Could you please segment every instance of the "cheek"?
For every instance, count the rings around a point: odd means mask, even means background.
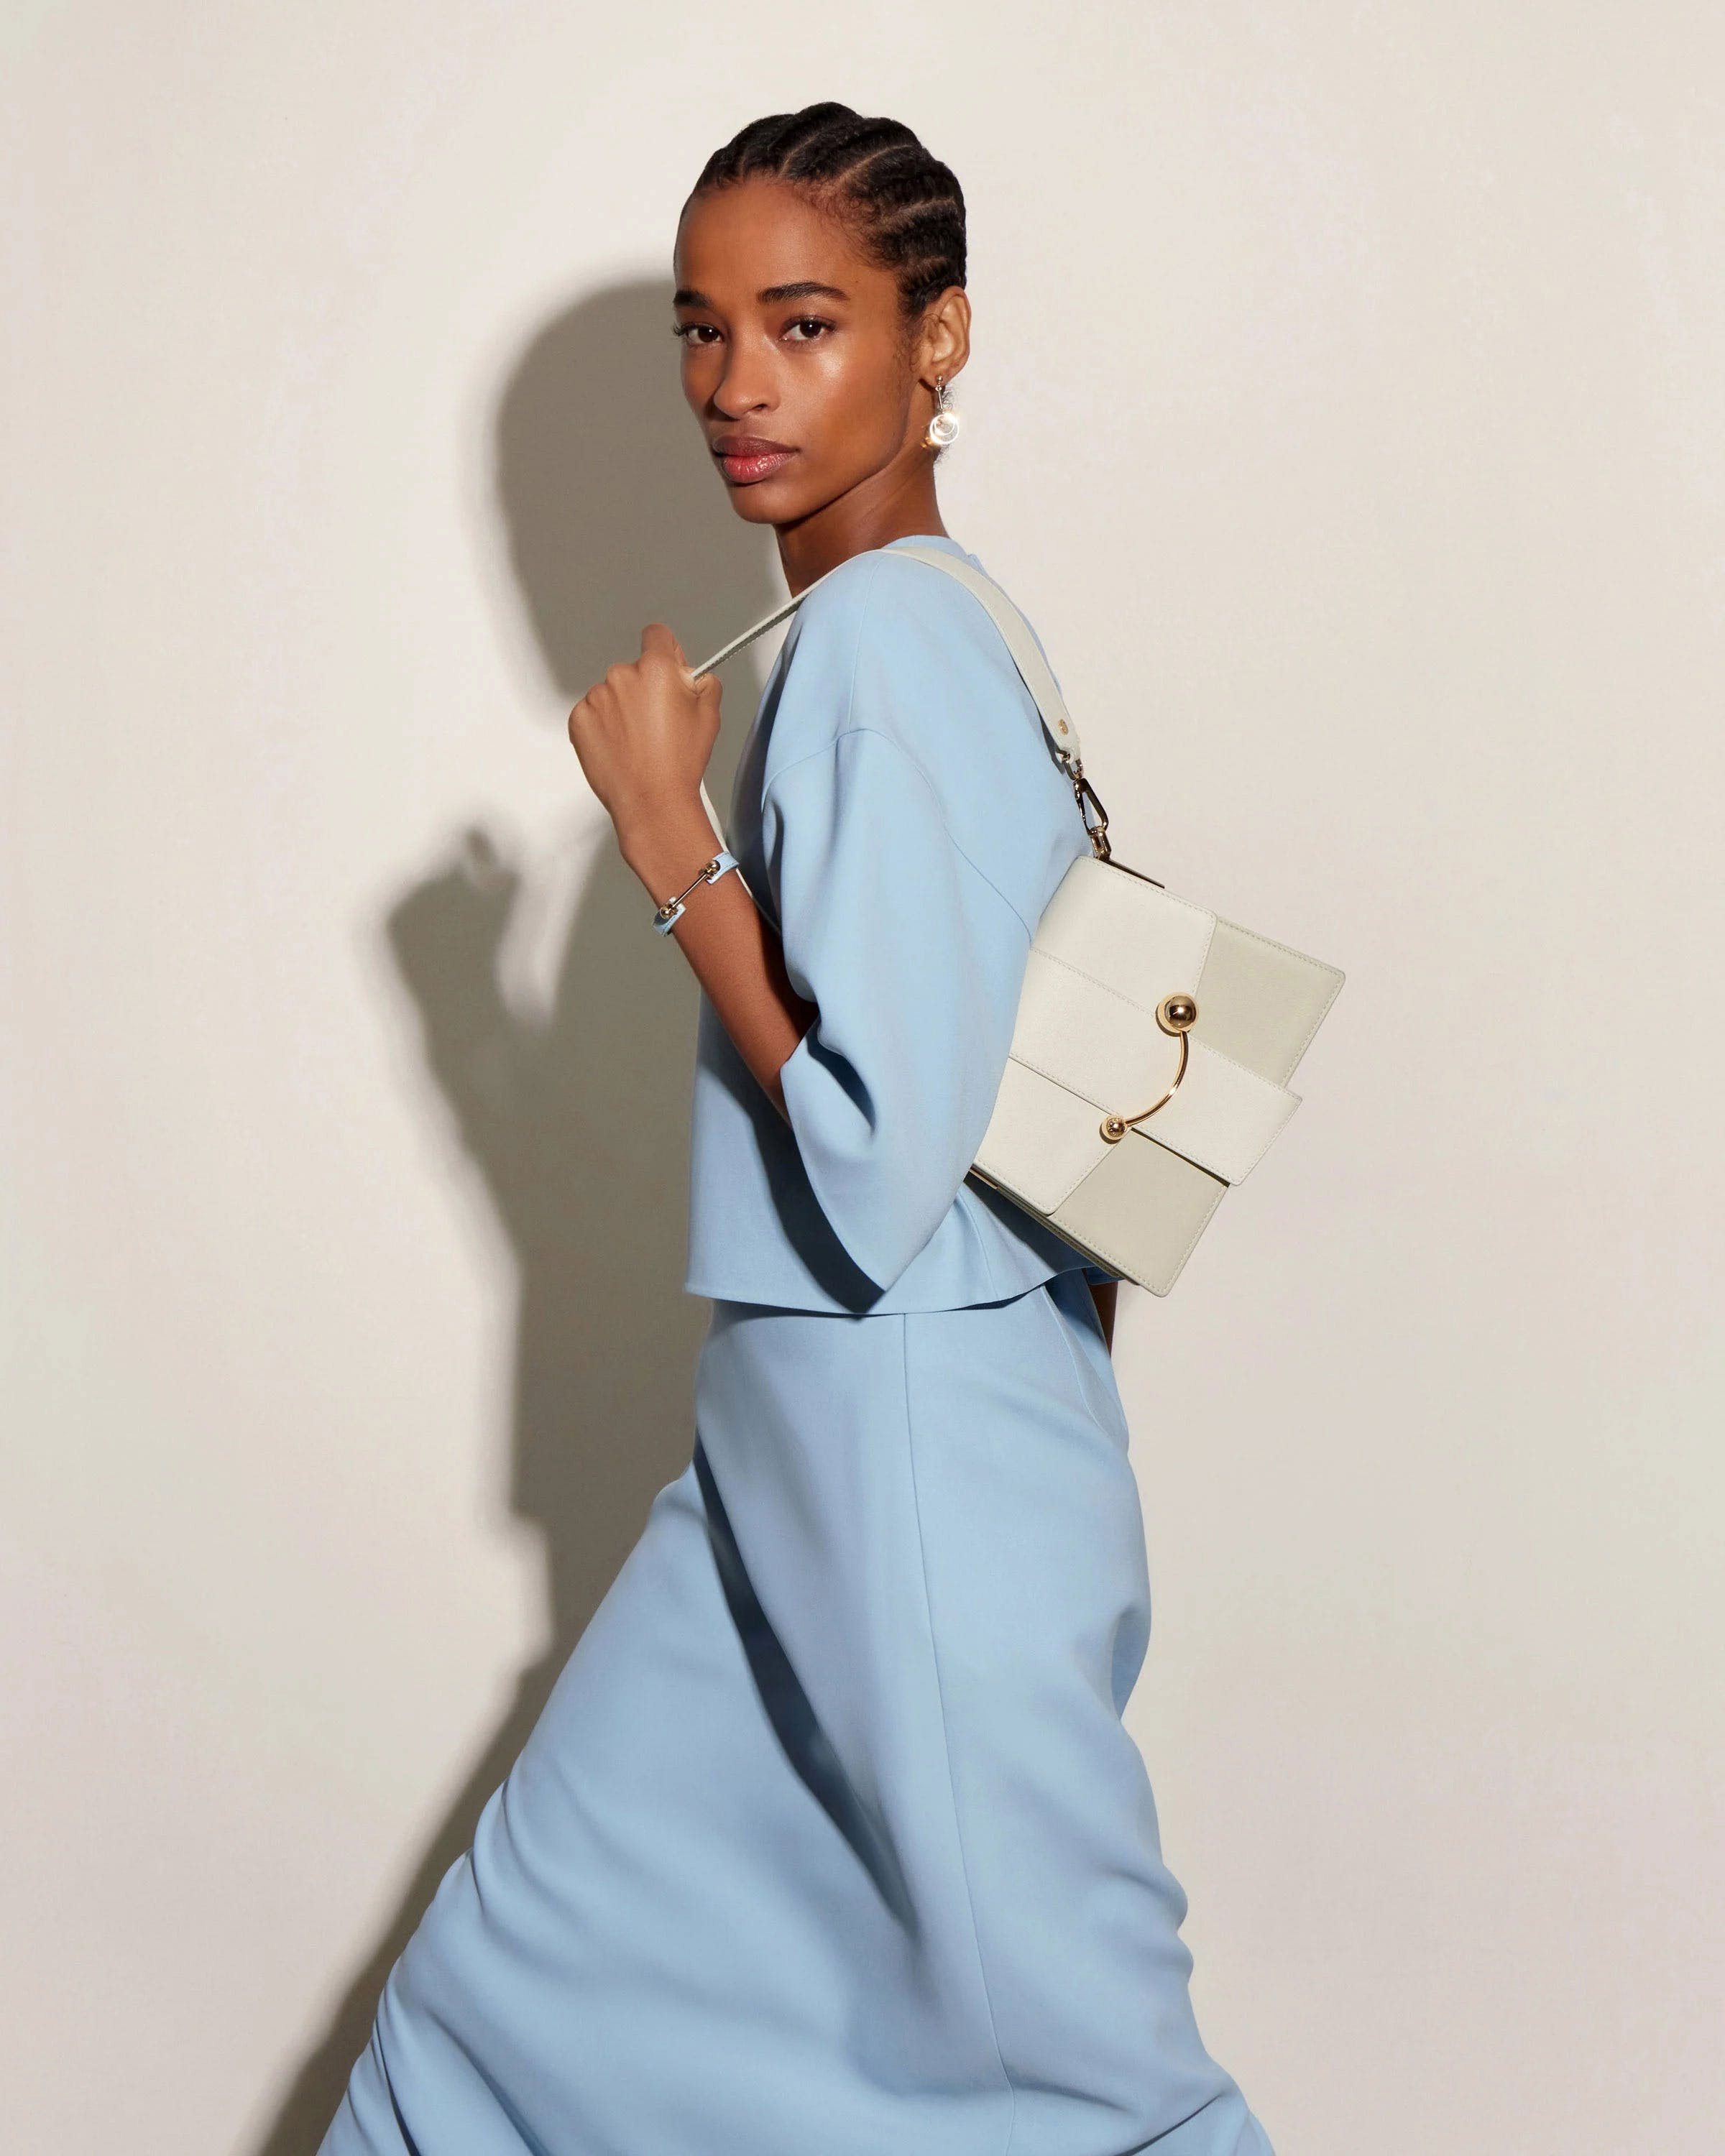
[[[896,355],[855,341],[842,344],[835,341],[825,353],[810,354],[807,372],[809,437],[811,445],[817,434],[824,454],[865,470],[894,454],[901,444],[906,420],[908,394],[902,362]]]

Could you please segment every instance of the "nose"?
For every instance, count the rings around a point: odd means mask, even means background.
[[[748,414],[771,409],[773,402],[769,378],[757,359],[733,345],[727,349],[725,364],[712,390],[711,400],[714,410],[726,420],[737,421]]]

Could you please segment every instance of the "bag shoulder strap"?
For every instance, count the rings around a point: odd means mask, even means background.
[[[1081,753],[1078,734],[1051,670],[1025,619],[998,585],[967,560],[913,543],[896,545],[890,552],[915,559],[944,572],[971,592],[991,617],[1030,693],[1055,750],[1065,758],[1078,758]],[[698,676],[710,672],[796,611],[806,598],[834,571],[828,571],[726,644],[692,671]]]
[[[1050,668],[1024,616],[998,585],[969,562],[934,548],[924,548],[912,542],[891,549],[942,571],[968,589],[992,619],[1033,699],[1052,745],[1063,762],[1081,757],[1079,737]]]
[[[912,542],[896,545],[889,550],[942,572],[968,590],[990,616],[1034,701],[1056,757],[1070,780],[1097,851],[1106,856],[1107,819],[1082,772],[1079,737],[1050,668],[1025,619],[997,584],[966,559]],[[834,571],[828,571],[729,642],[692,672],[697,676],[708,673],[796,611],[808,596]],[[1096,808],[1101,823],[1091,825],[1086,799]],[[717,830],[719,823],[708,800],[708,814]]]

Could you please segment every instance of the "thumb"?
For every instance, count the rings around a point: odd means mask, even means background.
[[[682,675],[685,686],[693,690],[698,697],[703,694],[704,685],[713,682],[711,675],[696,676],[691,670],[684,648],[676,634],[663,624],[653,624],[643,634],[644,652],[649,649],[666,654],[673,659]]]

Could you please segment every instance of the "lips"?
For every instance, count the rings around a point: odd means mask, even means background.
[[[723,436],[712,444],[713,451],[728,482],[733,485],[752,485],[769,477],[783,469],[797,453],[794,449],[765,439],[745,436]]]

